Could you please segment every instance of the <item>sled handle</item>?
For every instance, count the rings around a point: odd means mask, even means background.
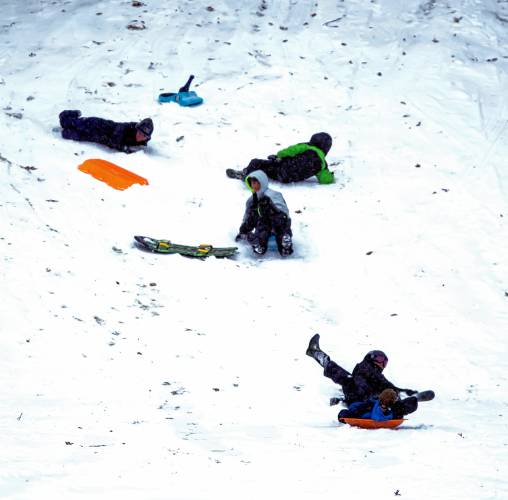
[[[191,74],[188,79],[185,85],[179,89],[179,92],[188,92],[192,81],[193,81],[194,77],[195,76]]]

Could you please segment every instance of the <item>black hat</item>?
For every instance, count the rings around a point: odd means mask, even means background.
[[[309,144],[318,148],[326,155],[329,151],[332,145],[332,138],[328,133],[324,132],[313,134],[310,140]]]
[[[149,137],[152,135],[154,127],[153,122],[151,118],[146,118],[137,123],[136,125],[136,129],[141,132],[146,136]]]

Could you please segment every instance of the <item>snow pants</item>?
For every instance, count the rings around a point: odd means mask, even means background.
[[[259,217],[255,226],[255,243],[266,249],[268,246],[268,241],[272,233],[274,233],[279,253],[282,253],[282,237],[286,234],[292,237],[291,224],[291,219],[284,213],[280,212],[269,217]]]
[[[258,170],[262,170],[268,177],[272,179],[282,183],[288,183],[294,181],[284,167],[284,165],[282,162],[273,160],[253,159],[246,168],[242,171],[245,177],[254,171]]]

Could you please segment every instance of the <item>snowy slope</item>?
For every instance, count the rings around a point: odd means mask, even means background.
[[[508,496],[506,400],[508,256],[506,219],[508,211],[507,136],[508,1],[494,0],[256,1],[148,0],[139,8],[130,1],[0,0],[0,235],[1,331],[0,370],[4,394],[0,401],[0,497],[7,499],[201,499],[316,498],[333,495],[361,498],[503,499]],[[225,167],[238,168],[320,131],[329,131],[335,142],[328,156],[339,182],[323,187],[311,180],[298,185],[278,185],[292,211],[295,257],[256,259],[245,249],[237,260],[197,260],[143,253],[132,247],[132,235],[141,234],[187,243],[231,244],[237,231],[248,191],[224,175]],[[401,386],[436,390],[437,399],[425,404],[397,431],[364,431],[337,425],[337,408],[326,405],[338,389],[304,353],[311,334],[321,332],[323,349],[349,370],[371,349],[382,348],[391,357],[386,376]],[[81,109],[84,115],[129,121],[152,116],[156,129],[148,151],[124,156],[97,145],[64,141],[52,130],[62,109]],[[117,192],[76,169],[87,158],[105,158],[148,178],[150,185]],[[177,90],[192,72],[205,105],[191,109],[156,102],[158,93]],[[145,22],[145,30],[126,29],[132,21]]]

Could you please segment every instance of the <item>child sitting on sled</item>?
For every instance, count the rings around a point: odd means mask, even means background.
[[[270,236],[274,233],[279,252],[283,257],[293,254],[292,240],[291,221],[288,208],[281,193],[268,188],[268,179],[264,171],[255,171],[246,177],[245,181],[252,194],[246,203],[246,210],[237,236],[235,240],[239,241],[243,239],[250,242],[255,253],[259,255],[265,254]]]
[[[392,418],[401,418],[405,415],[412,413],[418,408],[418,402],[431,400],[434,396],[433,391],[420,392],[410,389],[397,387],[387,379],[382,373],[388,362],[388,358],[384,352],[379,350],[374,350],[367,353],[362,361],[356,365],[352,373],[349,372],[330,359],[329,355],[322,351],[319,344],[320,335],[316,334],[311,338],[306,354],[316,360],[324,369],[324,376],[341,385],[344,395],[344,402],[355,415],[373,413],[380,416],[384,411],[377,402],[384,393],[385,402],[390,402],[392,411]],[[399,400],[399,393],[405,392],[408,397]],[[340,400],[333,397],[329,404],[337,404]],[[340,412],[339,418],[349,418]],[[395,392],[396,400],[392,399]],[[349,415],[350,418],[360,418]],[[372,417],[359,417],[363,418],[376,418]]]
[[[371,419],[377,421],[384,421],[401,418],[406,414],[401,407],[396,403],[400,400],[397,394],[393,389],[386,389],[381,392],[378,399],[373,398],[363,402],[357,402],[350,404],[348,409],[344,409],[339,412],[338,417],[339,421],[345,418],[350,418]],[[411,398],[417,399],[413,395]]]

